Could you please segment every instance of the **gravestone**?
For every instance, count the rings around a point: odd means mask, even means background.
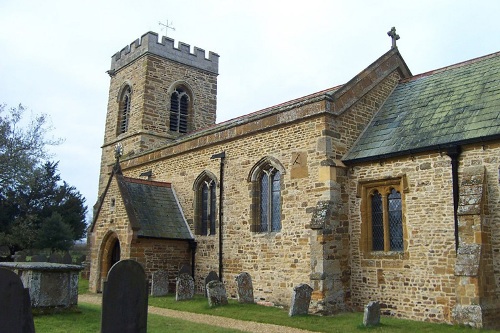
[[[23,253],[19,253],[21,254],[15,254],[14,257],[14,262],[26,262],[26,255]]]
[[[208,301],[209,306],[212,307],[222,305],[227,305],[228,303],[225,286],[223,282],[217,281],[213,280],[215,281],[210,281],[206,286]]]
[[[16,333],[28,333],[35,332],[34,324],[31,309],[29,290],[24,288],[23,284],[19,276],[9,269],[4,268],[0,268],[0,322],[1,326],[0,330],[3,332]]]
[[[4,245],[5,246],[0,246],[0,261],[7,261],[10,257],[11,255],[9,247]]]
[[[176,283],[176,301],[178,301],[192,299],[194,295],[194,281],[190,274],[180,274],[178,278],[177,276]]]
[[[154,272],[153,272],[152,276],[151,295],[152,296],[164,296],[168,294],[168,273],[164,270],[159,270]]]
[[[84,255],[82,255],[78,257],[75,261],[75,262],[77,265],[81,265],[85,262],[86,258],[86,256]]]
[[[65,252],[64,256],[62,258],[62,263],[65,264],[72,264],[72,257],[69,252]]]
[[[32,255],[31,262],[47,262],[47,257],[44,255],[34,255],[33,257]]]
[[[214,281],[219,281],[219,278],[216,272],[212,271],[211,270],[205,279],[205,284],[204,282],[205,290],[205,297],[207,297],[207,291],[206,287],[209,282]]]
[[[380,324],[380,306],[379,302],[375,301],[370,301],[364,308],[363,325],[366,326],[376,326]]]
[[[313,289],[309,285],[305,284],[299,284],[298,286],[294,287],[292,295],[291,306],[289,312],[289,316],[308,314],[309,305],[310,305],[311,296]]]
[[[62,263],[62,258],[60,254],[56,253],[52,253],[49,258],[49,262],[52,263]]]
[[[237,284],[237,298],[239,303],[254,303],[253,287],[252,280],[250,274],[246,272],[243,272],[236,276],[235,280]]]
[[[190,275],[192,274],[192,270],[190,265],[186,264],[183,264],[180,269],[178,275],[179,277],[182,274],[186,274]]]
[[[107,280],[104,284],[102,304],[101,333],[147,333],[148,284],[145,272],[143,268],[138,262],[129,259],[120,261],[113,265],[108,274]]]

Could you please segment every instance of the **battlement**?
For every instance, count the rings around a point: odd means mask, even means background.
[[[112,56],[111,67],[109,73],[113,73],[134,60],[147,53],[153,54],[171,60],[187,65],[214,73],[218,75],[218,66],[219,54],[209,51],[209,58],[205,58],[205,50],[194,46],[194,53],[190,53],[190,45],[180,42],[178,44],[178,48],[174,48],[174,40],[165,36],[162,37],[161,42],[158,42],[158,34],[153,32],[148,32]]]

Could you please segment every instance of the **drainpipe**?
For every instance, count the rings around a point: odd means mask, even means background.
[[[447,155],[451,158],[452,176],[453,201],[454,209],[454,226],[455,248],[458,253],[459,241],[458,218],[457,211],[458,213],[459,197],[459,180],[458,175],[459,161],[458,159],[460,155],[461,151],[459,146],[454,146],[447,149]]]
[[[211,159],[215,159],[220,158],[220,175],[219,198],[219,278],[220,282],[223,282],[223,190],[224,186],[223,185],[223,181],[225,157],[225,151],[220,152],[222,153],[215,154],[211,156]]]
[[[191,252],[191,273],[194,280],[195,277],[195,255],[197,246],[197,242],[194,240],[189,240],[189,245]]]

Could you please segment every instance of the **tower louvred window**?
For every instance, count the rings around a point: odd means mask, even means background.
[[[127,132],[128,128],[130,115],[131,101],[131,91],[130,87],[127,87],[124,91],[122,97],[120,101],[119,127],[119,131],[118,129],[119,134]]]
[[[170,131],[181,133],[187,133],[188,129],[189,103],[189,95],[182,88],[178,88],[171,94],[170,113],[170,122],[169,127]]]

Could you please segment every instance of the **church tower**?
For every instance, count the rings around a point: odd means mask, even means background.
[[[111,67],[107,72],[111,77],[100,172],[99,196],[103,190],[115,159],[114,152],[115,146],[119,143],[123,146],[125,159],[164,145],[192,132],[215,124],[216,118],[217,80],[219,55],[210,51],[207,59],[204,50],[194,46],[194,53],[190,53],[190,45],[179,42],[178,48],[174,47],[174,40],[164,36],[158,43],[158,34],[149,32],[112,56]]]

